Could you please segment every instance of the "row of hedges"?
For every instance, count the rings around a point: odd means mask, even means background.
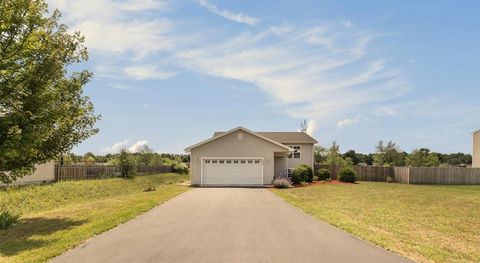
[[[289,188],[292,184],[311,183],[314,179],[314,175],[312,167],[306,164],[301,164],[296,167],[289,178],[277,178],[272,182],[275,187],[280,188]],[[354,183],[356,180],[356,176],[355,172],[352,168],[348,167],[343,167],[339,172],[339,181],[344,182]],[[327,181],[331,180],[331,172],[327,169],[320,169],[315,172],[315,175],[319,181]]]

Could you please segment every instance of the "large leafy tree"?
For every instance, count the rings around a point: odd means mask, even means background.
[[[88,97],[83,95],[82,89],[92,76],[89,71],[68,72],[69,66],[88,60],[87,50],[83,45],[84,40],[79,32],[69,33],[66,26],[59,23],[60,11],[55,11],[49,16],[46,2],[42,0],[1,0],[0,5],[0,181],[8,183],[33,171],[35,164],[54,159],[61,153],[66,153],[75,145],[97,132],[94,125],[98,118]]]
[[[405,165],[405,160],[406,154],[392,141],[388,141],[386,145],[381,139],[376,146],[376,152],[373,158],[373,164],[376,166],[401,166]]]
[[[441,163],[439,158],[437,154],[433,153],[431,153],[429,149],[425,148],[419,148],[421,149],[416,149],[412,151],[412,153],[407,156],[406,159],[406,164],[407,166],[420,167],[428,167],[437,166]]]

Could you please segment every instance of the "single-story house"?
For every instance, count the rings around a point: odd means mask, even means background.
[[[254,132],[242,127],[238,127],[225,132],[215,132],[212,137],[189,147],[184,150],[190,154],[191,185],[200,185],[239,186],[259,186],[271,184],[274,177],[287,176],[297,165],[302,164],[314,165],[313,145],[318,142],[305,132]]]
[[[473,148],[472,163],[472,167],[480,168],[480,130],[476,130],[478,131],[473,132]]]

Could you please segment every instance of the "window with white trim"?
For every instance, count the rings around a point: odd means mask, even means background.
[[[293,172],[293,169],[289,168],[287,168],[286,170],[285,168],[285,173],[287,176],[291,176]]]
[[[290,159],[294,158],[292,159],[297,159],[301,158],[301,147],[298,145],[292,145],[288,146],[292,149],[293,149],[293,152],[291,152],[288,154],[288,158]]]

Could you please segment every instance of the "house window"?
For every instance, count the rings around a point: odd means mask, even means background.
[[[224,163],[224,160],[220,160],[219,163]]]
[[[227,160],[226,163],[230,164],[231,162],[231,160]]]
[[[245,160],[241,160],[242,165],[243,164],[247,162]]]
[[[251,164],[254,162],[252,160],[248,160],[248,163]]]
[[[291,176],[293,172],[293,169],[287,168],[289,169],[285,169],[285,172],[287,176]]]
[[[255,160],[255,163],[258,164],[260,163],[260,160]]]
[[[212,163],[217,163],[217,160],[213,160]]]
[[[232,162],[237,163],[238,163],[238,160],[235,160]]]
[[[207,164],[210,163],[210,160],[205,160],[205,164],[206,162]]]
[[[240,140],[243,140],[243,133],[239,133],[237,134],[237,138],[240,142]]]
[[[290,145],[289,147],[293,149],[293,152],[291,152],[288,154],[288,158],[290,159],[294,158],[292,159],[297,159],[301,158],[301,154],[300,147],[299,145]]]

